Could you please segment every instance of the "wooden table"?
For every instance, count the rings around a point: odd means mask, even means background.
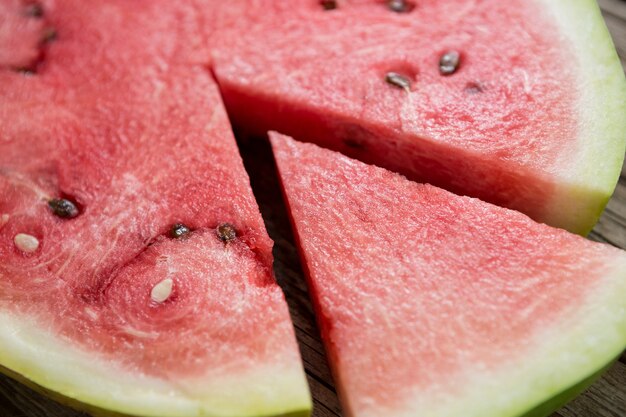
[[[270,148],[262,141],[252,141],[240,144],[247,169],[255,173],[252,183],[270,234],[275,241],[275,267],[278,281],[286,293],[314,400],[314,417],[337,417],[342,415],[316,326],[301,267],[275,173]],[[552,417],[626,417],[626,353],[610,370],[581,396],[556,413]],[[87,415],[60,405],[6,377],[0,375],[0,417],[78,417]],[[614,195],[599,223],[589,237],[626,249],[626,166]],[[599,0],[622,61],[626,69],[626,0]]]

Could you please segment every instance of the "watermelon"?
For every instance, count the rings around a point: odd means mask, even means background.
[[[228,13],[222,11],[223,28],[214,35],[213,67],[232,121],[240,131],[258,136],[271,129],[342,152],[356,158],[453,191],[524,212],[536,220],[583,234],[592,228],[616,185],[624,155],[626,134],[626,84],[620,64],[598,8],[594,0],[445,0],[416,2],[368,0],[273,2],[241,0],[228,3]]]
[[[0,369],[7,374],[98,415],[106,413],[154,417],[195,416],[309,416],[311,401],[285,299],[272,274],[272,245],[252,193],[219,93],[200,53],[192,47],[203,42],[193,27],[195,8],[178,2],[110,0],[95,6],[81,0],[45,1],[42,14],[26,15],[23,2],[2,1],[2,14],[28,36],[7,38],[3,25],[0,79],[0,282]],[[5,53],[7,45],[20,55]]]
[[[401,176],[313,145],[299,143],[278,134],[270,135],[282,184],[299,244],[319,322],[346,417],[395,416],[544,417],[580,391],[626,348],[626,254],[620,250],[535,222],[523,214],[474,199],[455,195],[430,185],[412,182]]]

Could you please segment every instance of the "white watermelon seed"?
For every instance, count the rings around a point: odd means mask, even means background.
[[[93,320],[95,320],[98,318],[98,314],[94,309],[90,307],[86,307],[85,309],[85,313]]]
[[[14,242],[17,248],[23,252],[30,253],[34,252],[38,249],[39,245],[39,240],[35,237],[29,234],[19,233],[14,238]]]
[[[151,298],[154,302],[161,303],[167,300],[170,296],[172,292],[173,286],[173,280],[170,278],[166,278],[158,283],[152,288],[151,293]]]
[[[8,215],[10,214],[2,214],[2,216],[0,216],[0,227],[5,225],[8,221],[10,216]]]

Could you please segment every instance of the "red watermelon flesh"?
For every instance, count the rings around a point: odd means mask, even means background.
[[[24,69],[28,67],[39,58],[40,51],[38,47],[45,37],[45,30],[44,23],[40,15],[42,9],[32,4],[28,4],[21,0],[3,0],[0,4],[0,68]]]
[[[0,149],[0,322],[0,354],[3,370],[89,407],[140,416],[243,416],[308,415],[310,399],[285,299],[272,275],[272,245],[255,202],[218,91],[199,55],[187,46],[197,43],[185,19],[196,11],[190,5],[148,1],[110,1],[95,7],[78,0],[44,3],[45,24],[54,26],[58,37],[45,46],[45,58],[28,74],[14,71],[11,64],[0,70],[0,120]],[[56,217],[48,202],[54,198],[70,199],[81,212],[73,218]],[[188,236],[176,240],[170,236],[172,226],[180,222],[190,229]],[[10,41],[17,44],[30,42],[29,38]]]
[[[507,417],[547,415],[568,397],[562,394],[602,369],[626,347],[626,255],[622,251],[537,223],[522,214],[467,197],[460,197],[430,185],[414,183],[400,176],[310,144],[302,144],[277,134],[271,134],[275,157],[316,306],[317,316],[347,416],[454,416]]]
[[[420,180],[524,212],[534,219],[581,233],[589,232],[612,192],[620,172],[626,136],[625,106],[626,86],[622,70],[597,7],[594,1],[540,0],[531,1],[455,0],[420,2],[408,14],[390,11],[386,1],[337,1],[337,9],[327,10],[316,1],[284,2],[233,2],[213,52],[214,69],[228,109],[238,129],[260,135],[271,129],[342,152]],[[440,57],[451,50],[461,54],[457,71],[450,75],[440,74]],[[410,85],[406,88],[385,81],[389,72],[399,73]]]

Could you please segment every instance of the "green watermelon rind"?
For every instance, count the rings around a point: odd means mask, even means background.
[[[3,362],[0,372],[64,404],[104,417],[136,416],[153,417],[308,417],[312,407],[310,394],[304,376],[301,363],[294,364],[261,366],[220,381],[190,380],[198,386],[210,386],[211,390],[195,396],[187,394],[179,385],[129,371],[125,372],[112,361],[94,357],[86,351],[71,345],[42,328],[33,320],[0,310],[0,321],[5,329],[0,334],[0,356]],[[223,391],[237,396],[241,401],[222,397]],[[259,387],[268,389],[259,391]]]
[[[43,387],[5,367],[0,366],[0,373],[1,373],[13,379],[35,391],[63,405],[82,411],[90,413],[93,417],[140,417],[137,415],[125,414],[109,410],[85,403],[79,401],[73,398],[67,397],[55,391]],[[310,406],[309,408],[295,411],[285,414],[252,414],[249,416],[262,417],[310,417]],[[206,417],[213,416],[206,414]]]
[[[13,379],[35,391],[63,405],[82,411],[90,413],[93,417],[142,417],[138,415],[125,414],[108,410],[103,405],[102,408],[89,404],[81,402],[73,398],[67,397],[55,391],[45,388],[34,383],[21,375],[14,372],[7,368],[0,366],[0,373],[1,373]],[[312,408],[308,407],[285,414],[259,414],[257,413],[249,414],[249,416],[260,417],[309,417]],[[213,414],[201,414],[204,416],[213,416]]]
[[[564,158],[559,175],[564,184],[552,198],[552,202],[546,206],[545,222],[584,235],[588,234],[600,217],[616,186],[620,175],[626,149],[626,101],[626,78],[610,34],[595,0],[538,0],[550,11],[562,34],[569,40],[580,69],[577,87],[579,94],[578,106],[579,118],[579,147],[572,150],[572,158]],[[555,72],[559,65],[568,65],[568,63],[555,63]]]
[[[518,417],[547,417],[571,401],[579,395],[591,385],[613,366],[617,359],[615,359],[603,368],[575,385],[529,411]]]

